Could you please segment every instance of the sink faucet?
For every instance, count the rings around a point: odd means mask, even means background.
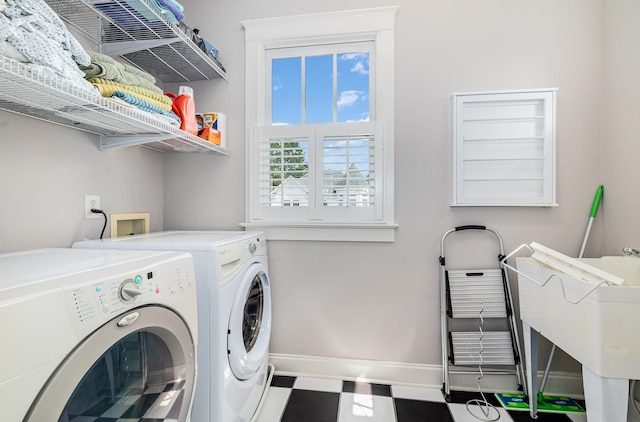
[[[623,253],[627,255],[632,255],[638,257],[640,257],[640,250],[631,248],[629,247],[624,247],[622,250]]]

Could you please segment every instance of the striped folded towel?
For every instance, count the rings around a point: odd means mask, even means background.
[[[125,92],[119,91],[115,91],[112,96],[112,97],[125,102],[134,106],[141,110],[152,113],[171,118],[172,120],[172,124],[180,124],[181,122],[180,118],[172,112],[168,112],[158,108],[151,104],[131,94]]]
[[[136,86],[161,94],[163,90],[155,85],[156,79],[150,74],[125,63],[121,63],[108,56],[95,52],[87,52],[91,58],[91,64],[87,66],[79,66],[84,73],[87,79],[95,77],[128,85]]]
[[[111,97],[115,91],[126,92],[139,98],[163,110],[167,111],[171,111],[172,100],[171,98],[163,94],[156,93],[137,86],[128,85],[104,79],[94,77],[86,79],[90,82],[98,89],[102,96],[107,97]]]

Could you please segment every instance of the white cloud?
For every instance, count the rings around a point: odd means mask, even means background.
[[[351,72],[360,74],[365,75],[369,73],[368,69],[365,69],[364,65],[362,62],[358,62],[354,64],[354,65],[350,70]]]
[[[362,93],[361,91],[353,90],[348,90],[340,93],[340,97],[337,102],[337,105],[339,109],[353,105],[360,97]]]
[[[284,84],[283,83],[279,77],[274,77],[272,80],[272,90],[275,91],[279,90],[279,89],[283,88]]]
[[[361,115],[363,116],[358,119],[352,120],[347,120],[347,122],[366,122],[370,121],[369,114],[370,113],[366,113]]]
[[[341,60],[346,61],[350,61],[354,62],[350,70],[353,73],[358,73],[364,75],[369,74],[369,58],[368,53],[353,53],[349,54],[344,54],[340,55]]]

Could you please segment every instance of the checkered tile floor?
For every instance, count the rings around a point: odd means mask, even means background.
[[[280,376],[275,375],[267,394],[266,400],[256,422],[429,422],[476,422],[484,417],[479,406],[471,406],[470,411],[477,411],[478,418],[473,416],[467,408],[466,403],[469,399],[481,398],[478,393],[452,392],[452,403],[446,403],[439,389],[376,384],[326,379]],[[487,399],[493,402],[495,409],[486,419],[497,418],[499,411],[499,422],[511,422],[532,421],[527,412],[508,412],[500,407],[493,394],[486,394]],[[536,422],[584,422],[587,418],[583,415],[572,415],[541,413]]]

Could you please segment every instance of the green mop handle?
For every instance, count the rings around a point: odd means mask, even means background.
[[[603,194],[603,189],[604,189],[603,185],[600,185],[597,190],[594,199],[590,214],[590,217],[585,235],[578,258],[582,258],[584,254],[592,225],[595,218],[600,205]]]
[[[591,210],[590,217],[591,218],[595,218],[602,198],[604,186],[600,185],[597,190]]]

